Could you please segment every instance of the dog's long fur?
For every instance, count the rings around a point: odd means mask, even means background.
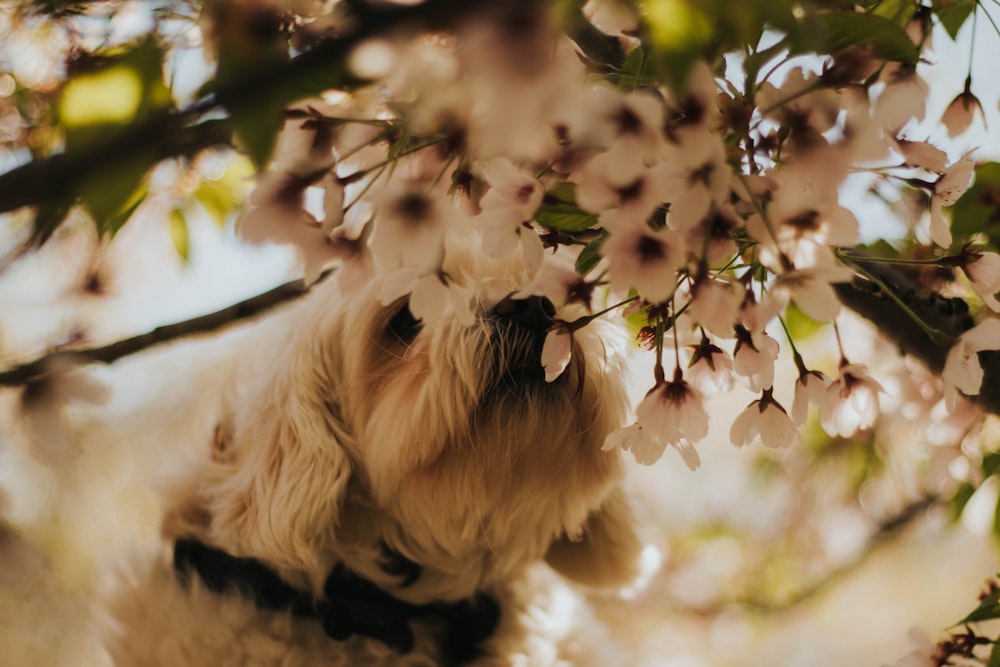
[[[516,286],[514,271],[468,262],[447,267],[477,288],[477,324],[465,327],[451,317],[425,325],[411,342],[390,329],[394,314],[406,304],[378,305],[373,284],[357,293],[341,294],[335,284],[322,285],[291,310],[238,377],[232,406],[196,475],[179,491],[176,506],[165,522],[166,541],[192,537],[235,556],[254,558],[268,565],[292,586],[319,596],[329,570],[340,563],[399,599],[415,603],[462,600],[481,590],[496,596],[501,604],[501,622],[475,665],[610,664],[597,634],[576,632],[567,620],[583,612],[577,595],[550,572],[587,586],[619,586],[635,578],[641,549],[628,499],[620,487],[622,471],[618,452],[601,452],[604,436],[623,421],[625,409],[621,341],[614,328],[598,321],[574,334],[572,362],[562,376],[549,385],[538,375],[539,332],[526,332],[492,314],[494,306]],[[416,648],[400,656],[373,639],[355,637],[341,643],[326,636],[316,621],[261,609],[234,593],[224,595],[206,590],[196,576],[182,584],[165,556],[151,559],[121,580],[110,602],[109,648],[117,666],[324,665],[434,665],[440,658],[433,630],[415,622]],[[382,567],[386,548],[421,566],[421,576],[409,586]],[[583,313],[569,309],[557,316],[569,320]]]

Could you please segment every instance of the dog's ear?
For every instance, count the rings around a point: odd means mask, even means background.
[[[308,370],[279,374],[243,403],[237,411],[233,431],[225,442],[226,456],[215,465],[202,491],[210,517],[209,539],[220,547],[265,560],[276,566],[318,573],[325,565],[317,560],[334,537],[340,509],[351,474],[350,460],[338,438],[338,412],[320,377]]]
[[[641,574],[641,558],[643,547],[639,534],[635,509],[622,489],[616,489],[595,512],[588,517],[579,535],[561,537],[550,546],[545,557],[547,563],[564,577],[579,584],[595,587],[621,587],[637,581]]]

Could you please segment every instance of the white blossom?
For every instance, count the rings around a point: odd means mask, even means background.
[[[652,303],[661,303],[669,299],[676,289],[677,273],[685,258],[685,246],[682,235],[670,229],[652,230],[644,225],[635,225],[618,230],[609,237],[602,246],[602,252],[608,261],[608,277],[612,288],[624,293],[631,288],[636,289],[643,298]]]
[[[983,372],[978,357],[979,351],[1000,349],[1000,319],[989,318],[959,336],[949,350],[941,376],[944,383],[944,397],[948,411],[953,411],[957,401],[957,391],[972,397],[979,394],[983,377]]]
[[[545,375],[545,382],[553,382],[562,374],[570,362],[572,354],[572,332],[561,326],[554,326],[547,332],[541,353],[541,362]]]
[[[970,280],[971,286],[989,308],[995,312],[1000,312],[1000,303],[995,296],[1000,290],[1000,255],[994,252],[974,251],[967,254],[966,260],[961,266],[962,270]]]
[[[777,341],[764,332],[755,334],[740,326],[737,330],[737,340],[733,357],[735,374],[752,391],[761,391],[772,387],[774,378],[774,362],[777,358],[780,346]]]
[[[782,406],[771,397],[767,389],[761,399],[751,402],[747,407],[733,422],[730,431],[731,442],[738,447],[745,446],[759,437],[763,446],[771,448],[783,448],[797,443],[799,436],[795,425]]]
[[[829,384],[820,407],[820,420],[824,431],[831,436],[850,437],[873,426],[879,414],[879,394],[884,392],[882,386],[870,376],[865,366],[861,364],[847,364],[841,367],[839,377]]]
[[[828,378],[819,371],[806,371],[801,372],[795,383],[792,407],[790,416],[795,424],[800,425],[804,423],[808,415],[809,404],[820,405],[823,401],[828,383]]]
[[[943,215],[943,208],[954,205],[970,185],[975,167],[974,161],[969,158],[967,154],[947,168],[935,183],[931,194],[930,215],[930,235],[933,242],[944,248],[950,247],[952,240],[952,234],[948,222]]]

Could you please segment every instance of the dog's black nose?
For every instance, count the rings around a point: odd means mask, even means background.
[[[551,327],[556,311],[554,305],[547,297],[539,296],[532,296],[521,299],[516,299],[511,296],[507,296],[494,307],[492,312],[495,317],[505,320],[518,326],[536,331],[544,331]]]

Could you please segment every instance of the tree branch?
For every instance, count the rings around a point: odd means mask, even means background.
[[[205,116],[243,105],[251,105],[263,98],[302,99],[334,86],[345,77],[341,66],[353,48],[367,39],[404,30],[441,29],[453,26],[473,15],[535,4],[528,0],[426,0],[415,5],[352,3],[357,9],[350,30],[338,36],[319,41],[310,49],[288,61],[257,68],[225,86],[217,86],[213,94],[182,110],[158,114],[133,124],[100,141],[94,141],[84,149],[38,159],[0,175],[0,213],[31,205],[75,200],[81,182],[108,167],[153,152],[158,161],[171,157],[188,156],[214,146],[232,144],[232,134],[228,122],[220,119],[205,120]]]
[[[937,375],[943,370],[947,354],[953,340],[974,325],[967,303],[958,297],[947,297],[922,289],[903,273],[883,263],[854,259],[854,263],[859,265],[893,293],[906,307],[926,324],[943,334],[943,340],[934,340],[914,322],[911,316],[874,281],[859,277],[852,282],[835,285],[840,301],[875,325],[883,335],[897,344],[901,352],[917,358]],[[1000,415],[1000,353],[989,351],[978,354],[984,375],[979,395],[967,397],[988,412]]]
[[[303,296],[310,290],[300,278],[283,284],[266,292],[211,313],[181,322],[158,327],[150,331],[100,347],[81,349],[59,349],[34,360],[0,373],[0,386],[17,386],[27,384],[43,377],[55,369],[91,363],[109,363],[160,344],[198,334],[219,332],[232,325],[265,313],[275,307]],[[323,273],[314,285],[325,279],[334,269],[330,269]]]

